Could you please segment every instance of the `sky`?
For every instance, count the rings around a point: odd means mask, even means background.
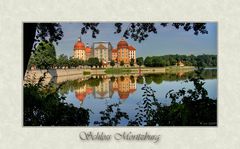
[[[130,38],[125,40],[136,48],[136,53],[137,57],[156,56],[171,54],[184,54],[188,55],[192,54],[194,55],[209,54],[217,54],[217,23],[207,23],[206,28],[207,26],[208,34],[200,34],[196,36],[192,30],[187,32],[182,29],[176,29],[169,24],[166,28],[156,24],[158,33],[156,34],[152,34],[146,39],[140,43]],[[57,46],[56,44],[56,49],[57,55],[64,54],[68,56],[73,56],[73,48],[79,36],[86,45],[87,43],[91,46],[93,42],[104,41],[112,42],[111,43],[114,48],[118,45],[117,44],[121,39],[123,33],[118,34],[114,34],[115,29],[114,27],[114,23],[100,23],[98,27],[100,31],[96,38],[92,38],[90,30],[87,34],[81,35],[80,27],[82,27],[82,23],[59,23],[62,25],[62,29],[65,36],[59,42]],[[127,28],[127,21],[123,25],[123,30]]]

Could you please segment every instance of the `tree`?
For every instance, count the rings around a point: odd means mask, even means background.
[[[134,60],[133,57],[130,61],[130,66],[134,66]]]
[[[24,69],[23,73],[24,73],[26,72],[27,66],[31,55],[36,49],[37,44],[41,41],[48,41],[51,43],[55,42],[56,44],[59,42],[57,42],[59,39],[60,41],[63,36],[63,32],[59,23],[24,23],[23,26],[23,32],[24,40],[23,44],[24,52],[23,57],[24,55]],[[46,40],[46,37],[48,37],[48,40]],[[24,78],[24,74],[23,75]]]
[[[57,66],[61,68],[63,67],[67,67],[68,65],[68,57],[66,55],[62,54],[58,57],[57,62]]]
[[[58,41],[62,39],[63,35],[63,32],[60,24],[58,23],[24,23],[23,26],[24,44],[23,42],[24,52],[24,69],[23,73],[25,73],[27,68],[28,63],[32,52],[33,51],[35,50],[36,46],[40,41],[41,40],[45,41],[47,40],[52,43],[54,42],[58,45]],[[122,32],[124,32],[122,36],[126,38],[126,39],[131,38],[135,41],[141,42],[142,41],[149,37],[149,34],[154,33],[155,33],[156,35],[158,26],[166,27],[170,24],[177,29],[182,28],[186,31],[192,30],[194,31],[194,35],[198,35],[199,33],[204,34],[208,34],[208,32],[206,28],[206,23],[151,23],[130,23],[128,24],[128,28],[126,30],[122,31],[122,23],[116,23],[114,24],[115,30],[114,34],[118,34]],[[100,33],[99,29],[97,28],[99,24],[100,23],[82,23],[83,27],[81,29],[81,34],[87,34],[90,29],[92,32],[92,37],[96,39],[96,35]]]
[[[100,63],[103,63],[98,60],[100,59],[96,58],[94,60],[94,65],[97,69],[97,66],[100,66]]]
[[[123,60],[120,62],[120,66],[124,66],[124,62]]]
[[[68,68],[74,67],[74,59],[71,55],[71,57],[69,57],[68,64]]]
[[[98,65],[100,69],[103,65],[104,64],[100,61],[98,64]],[[97,67],[97,66],[96,65],[96,67]]]
[[[115,61],[113,60],[111,60],[110,64],[112,67],[112,69],[115,65]]]
[[[148,67],[152,67],[152,58],[148,56],[147,56],[144,61],[144,65]]]
[[[137,64],[140,68],[143,64],[143,57],[139,57],[135,60],[137,61]]]
[[[91,67],[91,69],[94,65],[94,58],[89,58],[87,62],[87,65]]]
[[[74,67],[75,68],[80,65],[80,60],[77,58],[73,58],[75,57],[71,56],[68,61],[68,66],[69,68]]]
[[[92,58],[89,58],[87,62],[88,64],[89,67],[90,65],[91,69],[94,65],[95,67],[99,66],[99,59],[95,57],[90,57]]]
[[[24,84],[24,100],[23,105],[24,103],[23,124],[25,126],[85,126],[89,125],[89,118],[90,114],[88,109],[74,107],[73,105],[66,102],[66,97],[63,95],[59,94],[59,87],[58,87],[54,85],[43,85],[41,81],[36,84],[32,84],[28,83]]]
[[[55,48],[53,44],[45,41],[43,41],[39,43],[36,49],[35,53],[33,53],[30,59],[30,60],[29,64],[31,65],[35,65],[37,68],[46,69],[53,67],[53,66],[56,62],[56,55]]]

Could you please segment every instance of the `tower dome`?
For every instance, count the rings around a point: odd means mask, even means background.
[[[118,43],[117,46],[118,49],[124,48],[128,48],[128,44],[124,39],[123,37]]]
[[[131,45],[129,45],[128,48],[130,51],[136,51],[135,47],[134,47]]]
[[[75,97],[81,102],[83,102],[86,96],[86,93],[79,93],[75,92]]]
[[[77,39],[79,40],[75,43],[74,48],[74,50],[85,50],[85,46],[83,42],[82,43],[80,38]]]
[[[86,53],[91,53],[91,49],[88,45],[87,43],[86,50],[85,48]]]

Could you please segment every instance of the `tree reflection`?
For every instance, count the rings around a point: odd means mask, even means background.
[[[111,97],[113,92],[117,91],[119,95],[120,99],[127,99],[129,95],[136,90],[136,83],[140,84],[144,84],[142,88],[143,93],[142,98],[137,104],[136,113],[135,118],[129,119],[128,113],[122,110],[119,102],[107,105],[107,108],[100,112],[100,121],[95,121],[93,125],[102,126],[119,126],[122,120],[128,120],[128,126],[188,126],[217,125],[217,100],[209,98],[207,90],[204,87],[204,79],[215,78],[217,74],[216,71],[199,69],[193,73],[167,74],[146,74],[143,76],[113,76],[108,78],[107,76],[98,76],[87,79],[81,79],[65,82],[59,85],[54,84],[42,85],[41,81],[35,84],[29,83],[24,84],[24,126],[89,126],[90,110],[81,107],[79,108],[65,102],[65,94],[70,90],[75,92],[76,96],[80,101],[84,100],[81,95],[86,95],[98,93],[100,97],[107,98]],[[170,90],[165,96],[172,102],[169,106],[164,105],[158,101],[154,90],[149,86],[152,82],[159,84],[164,80],[173,81],[171,80],[185,80],[189,83],[193,83],[194,87],[193,89],[187,89],[183,88],[177,91]]]
[[[194,77],[187,79],[187,81],[192,82],[194,86],[194,89],[188,89],[183,88],[178,91],[174,92],[171,90],[165,95],[171,100],[171,104],[169,106],[165,106],[156,99],[155,95],[155,91],[151,89],[151,87],[145,84],[142,88],[143,92],[143,99],[138,103],[137,114],[135,115],[135,119],[130,119],[127,126],[205,126],[203,125],[211,126],[209,125],[217,126],[217,100],[209,98],[207,90],[203,87],[204,83],[202,76],[203,75],[203,71],[199,69],[195,73]],[[108,120],[107,123],[108,124],[117,124],[111,121],[116,120],[114,118],[110,118],[111,115],[115,113],[113,112],[115,111],[107,109],[106,111],[101,111],[102,117],[101,115],[101,120]],[[121,116],[127,118],[126,112],[121,112]],[[101,122],[94,122],[101,126],[106,124]],[[116,103],[108,106],[120,106]],[[121,117],[118,117],[117,120],[121,120]],[[160,80],[161,77],[158,76],[157,78]]]
[[[57,93],[59,88],[51,84],[43,86],[40,81],[39,83],[35,84],[28,83],[24,84],[24,126],[85,126],[89,125],[89,110],[82,108],[78,108],[74,107],[72,104],[68,104],[65,102],[65,97]]]

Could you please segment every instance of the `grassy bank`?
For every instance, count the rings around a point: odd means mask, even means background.
[[[128,68],[107,68],[105,71],[106,74],[128,74],[134,71],[135,70],[132,70]]]
[[[185,66],[181,67],[177,66],[167,66],[169,67],[165,67],[167,73],[176,73],[180,71],[185,71],[183,72],[187,71],[185,72],[192,71],[196,68],[193,66]]]
[[[83,71],[83,75],[90,75],[92,73],[88,71]]]

